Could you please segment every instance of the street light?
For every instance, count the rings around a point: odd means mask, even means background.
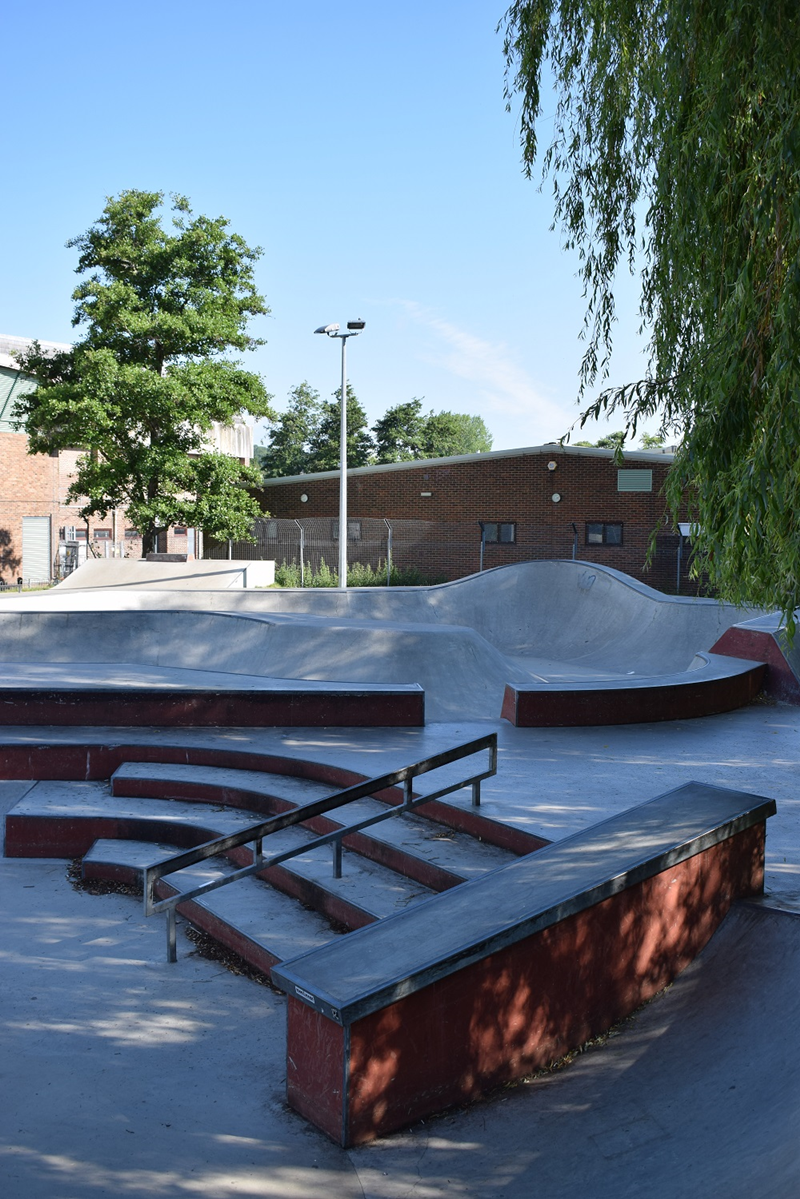
[[[341,339],[342,353],[342,368],[340,432],[340,478],[339,501],[339,562],[338,566],[339,588],[347,589],[347,413],[346,342],[349,337],[356,336],[363,331],[365,324],[364,320],[347,321],[346,331],[341,331],[339,324],[329,324],[318,328],[313,332]]]

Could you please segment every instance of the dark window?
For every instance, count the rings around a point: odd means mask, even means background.
[[[102,540],[110,540],[112,535],[111,529],[103,528],[96,528],[92,534],[93,539]]]
[[[173,535],[182,537],[187,535],[187,531],[186,527],[177,526],[173,527]]]
[[[612,545],[617,546],[622,545],[622,537],[623,527],[622,523],[587,522],[585,527],[586,531],[585,538],[586,544],[593,545]]]
[[[136,529],[132,528],[126,528],[124,532],[124,537],[130,539],[139,537],[139,533]]]
[[[361,520],[347,520],[347,537],[348,541],[358,541],[362,539]],[[332,521],[332,539],[337,542],[339,538],[339,520]]]
[[[482,522],[483,533],[485,543],[490,543],[513,544],[516,540],[516,524],[512,522]]]

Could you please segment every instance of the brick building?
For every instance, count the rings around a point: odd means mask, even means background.
[[[695,590],[687,575],[688,545],[673,531],[666,514],[663,487],[672,456],[658,451],[629,451],[618,466],[612,450],[549,445],[348,470],[348,560],[352,562],[366,559],[359,543],[367,540],[368,523],[389,521],[395,532],[393,559],[397,565],[415,565],[424,571],[454,578],[480,570],[482,552],[484,568],[533,559],[576,557],[609,566],[666,591],[676,592],[679,568],[682,593]],[[338,541],[338,471],[267,480],[258,496],[272,519],[263,525],[297,522],[318,528],[329,521],[331,542]],[[656,531],[656,550],[650,570],[645,569],[649,540]],[[268,539],[259,549],[269,557]]]
[[[14,404],[21,395],[34,389],[36,383],[21,373],[14,354],[30,347],[29,339],[0,335],[0,583],[7,584],[23,579],[26,584],[44,582],[69,572],[89,554],[102,557],[141,557],[143,541],[121,508],[110,512],[104,518],[93,516],[86,520],[78,516],[80,503],[67,504],[66,496],[81,451],[77,449],[51,454],[28,454],[26,434],[15,430],[12,419]],[[252,428],[241,421],[231,426],[214,426],[214,446],[246,463],[252,459]],[[185,553],[191,557],[202,556],[202,536],[199,530],[174,526],[159,536],[160,552]],[[63,350],[71,347],[59,343],[39,342],[44,349]]]

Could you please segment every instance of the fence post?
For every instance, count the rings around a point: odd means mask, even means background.
[[[387,558],[386,562],[387,576],[387,588],[391,585],[392,550],[392,528],[388,518],[383,518],[387,529]]]
[[[300,536],[300,544],[299,548],[300,564],[301,588],[304,588],[304,528],[296,518],[294,522],[299,530]]]

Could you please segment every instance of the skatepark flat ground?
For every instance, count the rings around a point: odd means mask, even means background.
[[[3,1103],[0,1107],[0,1171],[3,1199],[88,1199],[94,1196],[261,1196],[378,1199],[587,1199],[647,1195],[787,1199],[800,1193],[800,1079],[794,1066],[800,1045],[800,708],[756,703],[736,712],[691,721],[583,729],[516,729],[502,722],[451,722],[404,730],[235,730],[197,735],[249,740],[285,754],[315,755],[373,773],[496,727],[500,744],[498,777],[483,785],[484,809],[554,839],[693,778],[774,797],[779,814],[767,823],[767,902],[739,905],[704,952],[667,992],[564,1070],[508,1089],[466,1110],[447,1113],[368,1147],[341,1151],[286,1108],[284,1101],[284,997],[199,955],[181,933],[178,964],[165,964],[163,923],[143,920],[139,900],[117,895],[93,896],[73,890],[61,860],[0,860]],[[10,781],[0,786],[3,815],[27,785]],[[133,729],[131,736],[163,736]]]

